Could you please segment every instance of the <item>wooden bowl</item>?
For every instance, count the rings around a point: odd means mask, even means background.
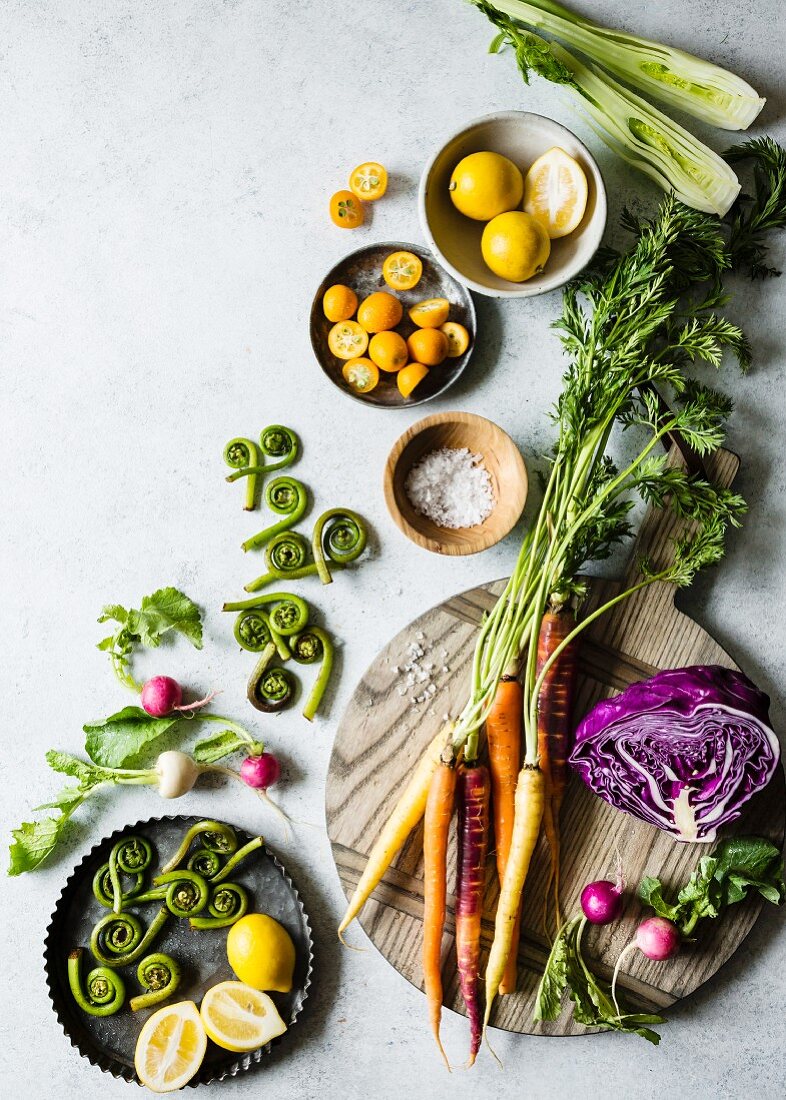
[[[510,111],[489,115],[475,120],[450,137],[433,155],[424,168],[419,189],[419,213],[423,232],[429,245],[443,266],[469,289],[488,296],[513,298],[534,296],[556,289],[577,275],[591,260],[600,244],[606,224],[607,208],[605,188],[598,165],[585,145],[568,129],[547,117],[530,112]],[[560,147],[582,165],[588,184],[587,206],[581,222],[575,231],[566,237],[552,241],[551,253],[544,271],[523,283],[515,283],[499,278],[486,266],[481,253],[481,236],[486,223],[466,218],[454,206],[448,190],[451,175],[458,162],[471,153],[488,150],[508,156],[525,174],[536,158],[554,146]]]
[[[527,497],[528,479],[524,461],[514,442],[498,425],[474,413],[447,412],[425,417],[407,430],[395,443],[388,458],[384,475],[384,492],[388,509],[395,523],[415,544],[436,553],[455,556],[473,554],[494,545],[509,533],[520,517]],[[494,509],[481,524],[468,528],[453,529],[440,527],[414,509],[404,489],[407,474],[423,456],[440,448],[460,449],[467,448],[474,454],[480,454],[491,479],[495,502]]]
[[[452,385],[463,372],[473,352],[476,336],[476,315],[472,297],[465,287],[436,263],[432,254],[421,246],[399,241],[389,241],[362,247],[346,256],[329,271],[318,287],[312,303],[310,322],[311,343],[316,357],[324,373],[337,388],[357,401],[380,408],[406,408],[431,400]],[[415,253],[423,262],[423,273],[417,285],[410,291],[394,292],[404,307],[403,320],[395,329],[406,339],[415,329],[406,311],[418,302],[431,297],[445,297],[450,303],[449,319],[462,323],[469,333],[470,341],[467,351],[460,357],[446,359],[438,366],[431,368],[428,375],[416,388],[410,397],[404,398],[397,389],[396,374],[382,372],[378,386],[367,394],[357,394],[345,381],[342,374],[344,362],[333,355],[328,346],[328,334],[333,324],[324,317],[322,299],[327,288],[339,282],[351,287],[361,301],[373,292],[381,290],[392,293],[382,277],[382,267],[385,259],[390,253],[403,250]]]

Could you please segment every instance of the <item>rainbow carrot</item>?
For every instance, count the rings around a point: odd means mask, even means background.
[[[481,987],[479,970],[480,956],[480,936],[487,850],[490,784],[489,772],[485,765],[460,766],[458,781],[458,852],[456,898],[456,949],[460,984],[470,1023],[471,1041],[468,1067],[474,1063],[482,1038]]]
[[[443,992],[441,966],[441,951],[446,909],[446,867],[450,825],[453,814],[456,785],[456,766],[442,763],[433,773],[426,803],[424,822],[424,907],[422,956],[425,989],[431,1027],[438,1047],[448,1069],[450,1065],[440,1038],[440,1028]]]
[[[486,732],[488,748],[498,876],[501,885],[503,880],[511,843],[515,810],[515,790],[521,762],[521,737],[523,694],[522,688],[516,677],[506,674],[500,680],[493,704],[486,720]],[[519,907],[513,934],[511,947],[500,989],[501,994],[515,992],[517,981],[517,958],[520,933],[521,911]]]
[[[561,924],[559,895],[560,881],[560,843],[559,818],[568,776],[567,762],[572,732],[572,714],[577,666],[577,643],[573,642],[567,646],[545,674],[538,698],[537,726],[539,763],[546,780],[546,801],[544,811],[544,829],[549,844],[551,859],[550,885],[553,885],[556,921],[558,929]],[[540,674],[550,656],[575,627],[575,617],[569,608],[544,613],[538,638],[536,678]]]
[[[411,831],[423,816],[432,776],[440,763],[441,753],[452,730],[452,726],[449,722],[440,731],[430,744],[416,766],[390,817],[383,827],[369,854],[368,860],[339,926],[338,932],[340,939],[345,930],[358,914],[407,838]]]
[[[514,927],[521,902],[522,891],[539,834],[545,799],[545,784],[543,774],[538,767],[525,764],[519,774],[515,798],[515,818],[512,838],[495,919],[494,937],[486,972],[486,1003],[483,1024],[484,1032],[488,1023],[494,1001],[499,990],[511,948]]]

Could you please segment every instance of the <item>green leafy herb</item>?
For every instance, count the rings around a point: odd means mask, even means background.
[[[647,1025],[663,1024],[664,1018],[654,1014],[618,1012],[612,999],[610,987],[591,971],[584,958],[582,948],[582,937],[587,922],[584,916],[573,918],[562,926],[554,942],[538,991],[534,1016],[535,1020],[554,1020],[560,1015],[562,998],[567,989],[574,1003],[573,1018],[585,1026],[636,1034],[656,1045],[660,1042],[660,1035]]]
[[[786,227],[786,150],[768,137],[762,137],[728,149],[723,155],[731,164],[748,163],[753,167],[753,194],[741,194],[729,216],[731,228],[730,247],[736,267],[743,269],[751,279],[779,276],[781,272],[767,263],[768,247],[763,238],[772,229]]]
[[[120,682],[134,691],[141,691],[141,686],[132,676],[130,670],[130,658],[136,647],[140,645],[150,648],[159,647],[162,636],[173,631],[184,636],[198,649],[202,649],[202,625],[199,609],[185,594],[172,586],[157,590],[152,595],[143,597],[140,609],[127,609],[118,604],[106,605],[97,621],[104,622],[112,621],[118,624],[118,630],[98,643],[98,649],[109,652],[115,673]]]
[[[37,810],[55,809],[61,811],[57,817],[48,816],[41,820],[33,822],[26,822],[12,832],[13,841],[9,851],[10,858],[9,875],[16,875],[35,869],[48,857],[61,839],[72,813],[98,788],[108,783],[157,783],[157,777],[153,771],[126,771],[119,773],[107,768],[99,767],[65,753],[50,750],[46,755],[46,760],[53,770],[78,780],[78,785],[65,787],[48,802],[36,807]]]
[[[645,876],[639,887],[639,896],[643,903],[653,908],[658,915],[675,923],[683,937],[690,937],[700,919],[719,917],[727,906],[743,900],[750,891],[755,891],[773,904],[781,904],[786,896],[783,878],[783,860],[780,852],[770,841],[757,837],[740,837],[724,840],[711,856],[702,858],[686,885],[679,892],[675,902],[669,902],[663,895],[663,886],[659,879]]]
[[[84,725],[83,729],[86,735],[85,749],[88,755],[96,764],[108,768],[132,767],[140,763],[154,742],[160,738],[183,718],[180,714],[159,718],[153,717],[141,708],[129,706],[97,723]]]
[[[195,744],[192,755],[197,763],[203,765],[211,764],[237,752],[242,752],[248,755],[258,756],[264,752],[264,744],[247,738],[238,734],[235,730],[226,729]]]

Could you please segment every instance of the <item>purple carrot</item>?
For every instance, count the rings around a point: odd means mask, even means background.
[[[470,1023],[471,1043],[468,1066],[473,1065],[482,1040],[482,1025],[480,969],[480,936],[488,836],[490,780],[488,770],[484,765],[473,765],[460,767],[458,779],[458,848],[456,902],[456,949],[460,984]]]

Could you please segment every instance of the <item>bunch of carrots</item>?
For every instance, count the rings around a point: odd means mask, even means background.
[[[719,365],[726,347],[745,364],[750,353],[742,331],[717,313],[721,275],[738,260],[719,219],[687,208],[670,197],[650,221],[636,223],[637,241],[629,253],[619,256],[604,255],[597,268],[566,288],[559,328],[571,360],[554,418],[559,430],[538,515],[525,536],[512,576],[478,631],[467,701],[457,719],[440,730],[423,755],[374,846],[339,928],[340,935],[356,917],[413,828],[424,817],[425,896],[423,966],[431,1026],[444,1058],[439,1033],[442,1000],[441,943],[446,911],[448,842],[454,811],[457,819],[456,946],[460,984],[470,1023],[470,1065],[475,1061],[497,994],[515,991],[517,949],[527,873],[542,828],[550,846],[554,922],[559,926],[560,812],[566,785],[578,643],[581,632],[610,609],[651,583],[689,585],[698,570],[722,557],[727,526],[737,525],[745,504],[737,494],[711,485],[703,471],[690,471],[671,445],[675,439],[701,457],[721,445],[731,404],[724,395],[687,377],[687,368],[696,356]],[[632,533],[627,519],[636,494],[655,506],[670,506],[684,523],[660,562],[642,561],[640,575],[612,599],[577,618],[587,592],[581,565],[608,556],[614,546]],[[483,979],[480,964],[480,928],[490,817],[493,821],[500,890],[493,941]],[[633,459],[619,471],[606,453],[612,429],[620,424],[644,438]],[[658,387],[669,390],[672,401],[665,403]]]

